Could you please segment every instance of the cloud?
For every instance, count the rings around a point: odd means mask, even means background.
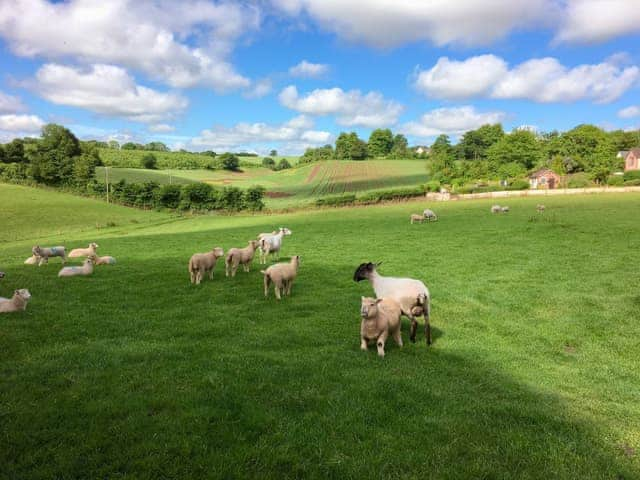
[[[501,122],[505,119],[506,113],[498,111],[488,112],[477,112],[473,106],[461,106],[463,107],[442,108],[434,109],[422,115],[419,121],[409,122],[400,126],[400,131],[409,135],[420,138],[426,138],[444,134],[458,135],[470,130],[475,129],[485,124],[493,124]]]
[[[555,42],[580,43],[588,43],[603,42],[622,35],[637,34],[640,23],[640,6],[637,1],[631,0],[568,0],[563,20],[555,38]]]
[[[371,46],[387,48],[418,41],[427,41],[439,46],[455,44],[468,46],[487,45],[514,31],[546,24],[548,19],[558,17],[558,8],[555,0],[466,0],[460,3],[447,0],[413,1],[383,0],[370,0],[365,3],[359,0],[272,0],[274,4],[287,14],[295,16],[305,13],[323,28],[351,41],[364,43]]]
[[[296,86],[290,85],[281,91],[279,97],[280,103],[288,108],[302,113],[314,115],[336,115],[338,124],[345,126],[362,126],[372,128],[394,125],[403,110],[403,106],[395,101],[385,99],[380,92],[372,92],[363,95],[359,90],[344,91],[340,88],[324,89],[317,89],[302,97],[298,93]]]
[[[269,94],[273,89],[273,85],[271,79],[265,78],[255,82],[252,86],[252,88],[244,92],[244,98],[254,99],[261,98]]]
[[[167,133],[175,131],[175,127],[171,125],[165,124],[154,124],[156,125],[151,125],[147,128],[150,132],[159,133]]]
[[[640,106],[630,106],[625,108],[618,111],[618,117],[627,119],[628,118],[632,118],[640,116]]]
[[[620,65],[620,57],[616,56],[598,64],[587,64],[569,68],[561,64],[557,59],[549,57],[529,60],[509,69],[506,62],[502,59],[493,55],[484,55],[469,58],[463,61],[452,61],[443,56],[430,70],[418,72],[415,83],[417,89],[428,96],[437,98],[454,99],[485,97],[500,99],[525,99],[543,103],[566,103],[581,100],[590,100],[596,103],[609,103],[620,97],[640,79],[640,70],[637,66],[624,67]]]
[[[147,74],[157,80],[178,88],[185,88],[198,85],[210,87],[219,92],[249,87],[249,80],[236,72],[233,66],[226,60],[240,36],[260,25],[260,16],[256,7],[231,2],[215,3],[199,0],[187,0],[180,2],[169,0],[114,0],[107,2],[96,0],[72,0],[53,4],[45,0],[15,0],[10,2],[0,2],[0,35],[14,54],[24,57],[43,57],[49,59],[65,59],[71,57],[77,62],[118,64]]]
[[[291,76],[298,77],[316,78],[325,75],[329,70],[329,66],[325,64],[310,63],[306,60],[302,60],[300,63],[288,69]]]
[[[5,114],[7,115],[0,115],[0,131],[9,132],[32,133],[39,133],[41,129],[46,123],[36,115]]]
[[[0,113],[13,113],[22,112],[26,110],[25,106],[18,97],[12,96],[4,93],[0,91]]]
[[[330,132],[313,130],[313,121],[302,114],[282,124],[252,123],[239,123],[231,127],[218,126],[211,129],[203,130],[198,137],[193,138],[190,143],[198,149],[213,149],[217,151],[248,150],[256,149],[266,151],[273,148],[273,144],[296,144],[302,148],[298,152],[309,146],[324,144],[331,140]]]
[[[164,119],[173,117],[182,112],[187,106],[187,99],[178,94],[161,92],[136,84],[133,78],[123,69],[117,66],[97,64],[86,69],[70,67],[56,64],[46,64],[37,71],[35,81],[30,83],[31,88],[44,98],[54,103],[86,109],[107,116],[121,117],[129,120],[146,123],[157,123]]]

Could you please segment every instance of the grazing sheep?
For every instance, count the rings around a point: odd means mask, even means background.
[[[258,240],[250,240],[247,247],[241,248],[233,248],[228,251],[225,262],[225,271],[227,278],[231,272],[231,277],[234,277],[239,265],[242,265],[245,272],[249,272],[251,263],[253,260],[255,252],[259,245]]]
[[[536,210],[539,212],[544,212],[545,210],[545,205],[541,204],[539,204],[536,206]]]
[[[409,318],[411,322],[411,331],[410,338],[412,342],[415,342],[416,332],[418,324],[417,319],[418,315],[423,315],[425,323],[425,334],[427,345],[432,344],[430,322],[430,296],[429,291],[422,281],[408,278],[384,277],[377,273],[376,269],[381,263],[375,264],[370,262],[363,263],[356,269],[353,280],[357,282],[367,279],[372,285],[377,298],[390,298],[396,301],[400,304],[403,314]]]
[[[274,290],[276,298],[280,301],[282,292],[282,294],[290,295],[293,281],[296,278],[300,262],[300,256],[297,255],[292,257],[289,263],[281,263],[272,265],[265,270],[261,270],[261,272],[264,276],[264,293],[265,297],[268,297],[268,290],[271,283],[274,283]]]
[[[48,263],[48,259],[51,257],[61,257],[63,265],[67,260],[65,247],[61,246],[45,248],[38,246],[34,246],[32,249],[32,254],[37,257],[38,261],[38,265],[40,266],[44,263]]]
[[[502,213],[502,207],[499,205],[493,205],[491,208],[491,213]]]
[[[92,258],[87,258],[81,267],[75,266],[69,267],[65,267],[58,272],[58,277],[86,276],[92,275],[94,268],[94,263]]]
[[[262,240],[262,238],[275,235],[278,233],[278,230],[274,230],[273,232],[265,233],[260,233],[257,237],[258,240]]]
[[[116,264],[116,260],[114,257],[110,256],[105,256],[99,257],[95,255],[91,255],[87,258],[91,258],[94,262],[95,265],[114,265]]]
[[[423,217],[429,221],[437,221],[438,219],[437,215],[430,209],[425,209],[423,212]]]
[[[5,277],[5,273],[0,271],[0,279],[1,279]]]
[[[30,265],[34,265],[38,263],[38,257],[34,255],[30,256],[32,257],[27,258],[24,262],[24,264]]]
[[[361,299],[361,326],[360,330],[361,344],[361,349],[366,352],[369,341],[375,341],[377,346],[378,355],[384,358],[385,354],[384,346],[388,337],[391,334],[399,348],[403,346],[401,334],[401,319],[402,311],[400,305],[394,300],[390,298],[376,299],[362,296]]]
[[[68,257],[71,258],[87,257],[91,255],[97,255],[98,244],[94,243],[90,243],[88,248],[80,248],[74,249],[69,253]]]
[[[259,239],[260,253],[260,264],[267,264],[267,258],[271,253],[274,258],[276,255],[278,260],[282,244],[283,238],[286,235],[290,235],[293,233],[287,228],[281,226],[275,235],[265,236]]]
[[[10,299],[0,297],[0,313],[8,313],[26,310],[27,304],[31,296],[30,292],[26,289],[22,289],[18,290],[15,290],[12,298]]]
[[[410,219],[410,223],[413,224],[416,222],[421,223],[425,222],[424,221],[424,217],[421,215],[415,214],[411,214]]]
[[[219,258],[224,256],[224,250],[220,247],[215,247],[210,252],[204,253],[195,253],[190,259],[188,267],[192,284],[200,284],[206,273],[209,272],[209,278],[213,280],[213,274],[216,263]]]
[[[508,206],[505,206],[501,207],[502,214],[503,213],[507,213],[509,212],[509,208]]]

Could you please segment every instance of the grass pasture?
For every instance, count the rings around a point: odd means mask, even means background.
[[[0,317],[0,478],[406,478],[631,479],[640,477],[640,346],[640,296],[637,271],[640,258],[640,194],[547,198],[544,215],[535,214],[536,199],[510,198],[511,213],[491,216],[489,200],[432,204],[441,219],[437,223],[410,225],[407,216],[427,206],[422,202],[265,216],[175,218],[163,213],[143,212],[45,191],[0,185],[0,269],[8,274],[0,283],[0,295],[6,296],[15,288],[29,288],[34,296],[26,312]],[[421,331],[416,345],[408,343],[408,322],[403,323],[404,349],[388,343],[386,359],[359,350],[359,296],[372,294],[369,284],[352,282],[354,267],[366,260],[382,261],[381,274],[422,278],[433,295],[434,346],[427,348]],[[220,263],[213,280],[192,288],[185,268],[190,254],[216,246],[244,246],[249,238],[283,224],[294,232],[284,243],[284,255],[302,254],[301,272],[289,299],[263,299],[258,265],[232,279],[224,278]],[[81,246],[96,240],[101,252],[119,259],[114,267],[100,267],[91,278],[57,279],[58,260],[40,268],[21,265],[33,243]],[[95,229],[94,224],[110,217],[117,226]]]

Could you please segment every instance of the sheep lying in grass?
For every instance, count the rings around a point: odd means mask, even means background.
[[[424,221],[424,217],[421,215],[415,214],[411,214],[410,219],[410,223],[413,224],[416,222],[421,223],[425,222]]]
[[[536,206],[536,210],[539,212],[544,212],[545,210],[545,205],[539,204]]]
[[[230,274],[234,278],[239,265],[242,265],[245,272],[249,272],[251,263],[253,260],[255,252],[259,245],[258,240],[249,240],[247,247],[241,248],[233,248],[228,251],[225,262],[225,271],[227,278]]]
[[[94,268],[94,263],[92,258],[86,258],[82,266],[63,267],[58,274],[58,277],[87,276],[92,275]]]
[[[378,299],[363,296],[361,299],[361,326],[360,330],[361,344],[361,349],[366,352],[369,341],[375,341],[377,346],[378,355],[384,358],[385,352],[384,348],[388,336],[391,335],[399,347],[403,346],[401,334],[401,317],[402,311],[400,305],[394,300],[390,298]]]
[[[411,331],[410,338],[412,342],[415,342],[416,332],[418,324],[417,317],[423,314],[425,325],[425,334],[427,345],[432,343],[431,337],[430,320],[430,296],[429,291],[423,282],[414,279],[406,278],[384,277],[377,273],[376,267],[381,263],[375,264],[371,262],[363,263],[356,269],[353,280],[357,282],[367,279],[372,285],[377,298],[391,298],[399,303],[403,314],[409,318],[411,322]]]
[[[423,212],[423,217],[429,221],[437,221],[438,219],[437,215],[430,209],[425,209]]]
[[[502,213],[502,207],[499,205],[493,205],[491,208],[491,213]]]
[[[297,255],[292,257],[289,263],[281,263],[272,265],[265,270],[261,270],[261,272],[264,276],[264,293],[265,297],[268,297],[268,290],[271,283],[274,283],[274,290],[276,298],[280,300],[282,294],[290,295],[293,282],[297,275],[300,262],[300,256]]]
[[[95,265],[114,265],[116,264],[116,260],[114,257],[110,256],[101,256],[101,257],[94,255],[89,255],[91,256],[87,257],[92,259]]]
[[[31,296],[29,290],[25,289],[21,289],[19,290],[15,290],[13,297],[9,299],[0,296],[0,313],[8,313],[26,310],[27,304]]]
[[[88,248],[80,248],[74,249],[69,253],[68,257],[71,258],[88,257],[92,255],[96,256],[97,252],[98,244],[94,243],[90,243]]]
[[[276,234],[264,236],[259,240],[260,252],[260,264],[267,264],[267,258],[270,254],[278,259],[282,245],[283,237],[286,235],[290,235],[293,233],[287,228],[281,226]]]
[[[508,206],[505,206],[501,207],[502,214],[503,213],[507,213],[509,212],[509,208]]]
[[[45,248],[38,246],[34,246],[32,249],[32,254],[37,258],[39,267],[44,263],[48,263],[49,258],[54,257],[61,257],[63,265],[67,259],[65,247],[61,246]]]
[[[200,284],[207,272],[209,272],[209,278],[213,279],[214,268],[218,259],[224,256],[224,250],[220,247],[215,247],[210,252],[204,253],[195,253],[190,259],[188,267],[192,284]]]
[[[24,264],[30,265],[34,265],[38,263],[39,260],[37,256],[33,255],[31,257],[27,258],[24,262]]]

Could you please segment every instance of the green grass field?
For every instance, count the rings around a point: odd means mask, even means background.
[[[0,295],[7,296],[14,288],[29,288],[34,296],[26,312],[0,316],[0,478],[361,478],[640,479],[640,370],[640,296],[637,271],[640,258],[640,194],[547,198],[545,214],[535,214],[536,199],[510,199],[511,214],[490,215],[488,201],[452,202],[430,205],[440,216],[438,223],[409,225],[408,215],[427,206],[424,202],[274,215],[178,218],[161,213],[144,212],[40,190],[0,185],[0,269],[8,274],[0,283]],[[359,350],[359,296],[373,294],[369,284],[352,282],[354,267],[366,260],[382,261],[381,274],[421,278],[432,289],[434,344],[428,349],[421,334],[417,344],[408,343],[408,321],[403,322],[404,349],[388,343],[386,359]],[[280,302],[262,297],[262,278],[256,261],[250,273],[227,279],[218,264],[214,279],[196,287],[188,283],[187,262],[190,254],[219,245],[227,250],[280,225],[294,231],[284,242],[283,257],[300,253],[303,262],[291,296]],[[101,254],[116,256],[118,265],[98,268],[91,278],[57,279],[58,259],[41,268],[22,265],[34,243],[82,246],[97,240]],[[109,219],[116,226],[95,229]]]

